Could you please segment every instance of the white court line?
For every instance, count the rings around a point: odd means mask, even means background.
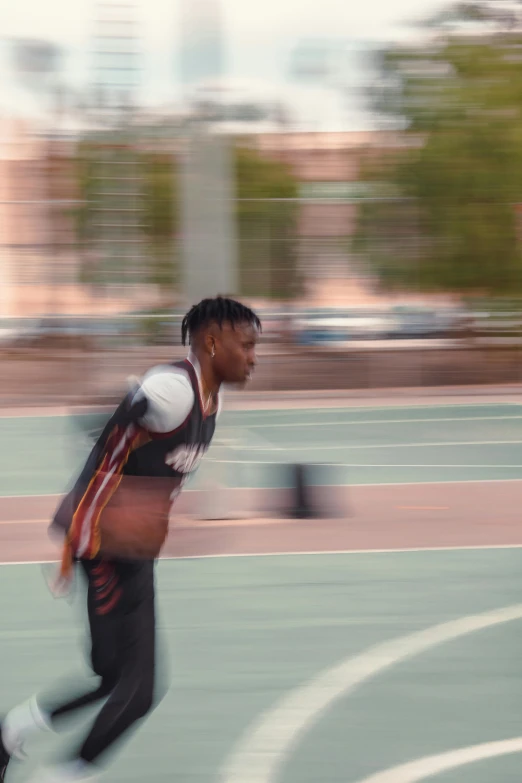
[[[304,444],[297,446],[285,446],[283,447],[275,445],[269,448],[252,446],[246,442],[240,450],[257,451],[301,451],[306,449],[321,450],[338,450],[342,449],[349,450],[388,449],[399,448],[450,447],[484,445],[518,445],[522,444],[522,440],[477,441],[432,442],[410,443],[358,444],[342,444],[326,445]]]
[[[227,412],[245,418],[250,415],[286,416],[290,413],[300,414],[305,413],[330,413],[338,411],[347,412],[387,411],[394,410],[400,411],[419,410],[444,410],[448,408],[461,409],[477,409],[492,408],[496,409],[507,408],[521,408],[521,403],[517,401],[482,402],[454,402],[449,399],[447,403],[406,403],[394,404],[392,400],[389,405],[379,405],[375,406],[370,404],[361,406],[341,405],[334,407],[313,406],[306,408],[291,408],[257,409],[238,410],[231,408]],[[496,418],[493,414],[490,418]],[[516,394],[521,393],[517,390]]]
[[[325,467],[366,468],[417,468],[428,469],[435,468],[482,469],[522,469],[522,465],[512,463],[505,465],[495,463],[483,464],[474,464],[470,465],[461,463],[455,464],[445,463],[439,464],[433,463],[427,464],[375,463],[363,463],[355,462],[349,463],[325,461],[316,460],[310,463],[314,466]],[[247,464],[281,466],[287,463],[270,460],[246,460],[242,458],[233,460],[228,460],[209,458],[206,462],[214,462],[234,464]],[[454,480],[449,479],[442,481],[425,482],[428,483],[469,483],[469,480]],[[497,481],[514,481],[522,479],[484,479],[484,481],[494,483]],[[392,482],[388,485],[416,484],[419,482],[405,482],[401,484]],[[373,486],[385,486],[388,484],[382,484],[378,482]],[[349,486],[360,486],[355,484]],[[266,487],[267,490],[272,487]]]
[[[37,524],[50,523],[50,518],[45,519],[26,519],[20,520],[22,519],[6,520],[0,519],[0,526],[5,525],[28,524]]]
[[[328,556],[383,555],[392,554],[465,552],[507,550],[515,550],[522,549],[522,544],[504,544],[500,545],[459,545],[435,547],[421,547],[378,549],[330,550],[284,551],[275,552],[227,553],[174,556],[162,556],[159,561],[185,561],[244,558],[252,559],[259,558],[272,558],[314,556]],[[53,558],[46,560],[0,561],[0,566],[13,566],[42,565],[50,563],[59,563],[59,560]]]
[[[323,486],[336,486],[349,488],[370,487],[403,487],[407,486],[416,487],[420,485],[471,484],[497,484],[522,482],[522,475],[520,478],[494,479],[453,479],[407,482],[395,482],[355,483]],[[435,464],[425,465],[421,464],[407,465],[397,463],[387,464],[333,463],[324,462],[313,464],[328,467],[365,468],[383,468],[398,467],[430,469],[443,467],[468,469],[488,469],[493,468],[506,469],[510,468],[522,470],[522,465],[513,464],[507,465],[465,465],[461,464],[453,465],[446,463],[439,465]],[[62,495],[51,494],[31,495],[0,495],[0,506],[3,500],[25,500],[29,498],[53,498],[60,499]],[[273,487],[239,487],[240,490],[263,490],[270,491]],[[250,461],[240,460],[249,464],[279,464],[272,461]],[[182,491],[184,495],[202,491],[188,487]],[[214,460],[221,462],[236,464],[237,460]],[[205,463],[214,461],[210,458],[206,458]]]
[[[28,499],[53,498],[57,499],[62,497],[62,494],[50,493],[43,493],[39,494],[35,494],[13,495],[4,495],[0,494],[0,504],[4,500],[16,500],[20,499],[24,500]]]
[[[222,768],[220,776],[221,783],[275,783],[282,765],[304,735],[338,699],[346,696],[367,681],[398,663],[408,660],[444,643],[490,627],[522,618],[522,603],[489,612],[463,617],[376,645],[319,674],[310,681],[292,690],[269,709],[262,713],[252,725],[248,727]]]
[[[366,420],[341,420],[305,422],[286,422],[272,424],[268,421],[264,423],[247,424],[241,425],[245,429],[266,428],[277,427],[278,429],[285,428],[312,427],[371,425],[432,423],[463,422],[490,421],[522,420],[522,415],[515,415],[511,416],[485,417],[459,417],[437,418],[378,419]],[[232,430],[235,425],[229,425]]]
[[[488,742],[421,758],[383,771],[362,779],[357,783],[416,783],[425,779],[471,763],[515,753],[522,752],[522,737],[512,739]]]
[[[286,416],[294,411],[299,414],[310,412],[314,415],[318,413],[340,411],[347,412],[352,411],[356,412],[402,410],[443,410],[449,407],[457,409],[504,408],[520,407],[520,402],[513,400],[504,400],[485,402],[457,402],[449,397],[447,402],[423,403],[396,403],[392,398],[388,405],[370,405],[354,406],[350,405],[348,400],[346,404],[326,407],[321,406],[304,408],[254,408],[246,410],[230,408],[226,412],[243,417],[259,414],[279,415]],[[85,412],[85,406],[80,406],[82,411],[64,407],[50,408],[43,407],[34,413],[34,405],[27,410],[17,409],[17,413],[0,413],[0,420],[27,419],[67,418],[71,417],[79,418],[101,413],[111,413],[117,406],[96,406]],[[519,389],[515,389],[511,392],[514,396],[519,394]],[[341,391],[339,396],[343,396]]]
[[[218,430],[211,443],[211,448],[227,448],[231,449],[238,448],[244,448],[246,443],[249,449],[259,449],[281,451],[286,448],[275,445],[258,433],[249,434],[249,429],[242,426],[228,425]]]

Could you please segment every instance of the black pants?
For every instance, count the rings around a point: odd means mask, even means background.
[[[98,687],[71,700],[50,709],[52,722],[101,699],[107,699],[84,742],[76,755],[87,762],[92,762],[151,710],[155,699],[156,643],[154,579],[154,562],[127,563],[98,560],[94,561],[82,561],[80,565],[88,580],[87,605],[92,646],[91,651],[92,670],[101,678]]]

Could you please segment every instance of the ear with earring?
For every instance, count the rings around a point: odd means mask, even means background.
[[[213,345],[212,347],[211,358],[214,358],[215,354],[215,346]]]

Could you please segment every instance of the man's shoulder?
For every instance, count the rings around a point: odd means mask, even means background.
[[[157,365],[149,370],[143,377],[135,399],[147,398],[147,410],[142,420],[143,424],[153,431],[166,432],[173,430],[181,424],[191,411],[195,401],[195,394],[189,374],[182,366],[172,365]]]
[[[152,366],[144,375],[141,380],[140,387],[145,393],[158,391],[160,393],[165,392],[184,395],[189,394],[194,395],[193,385],[188,370],[181,365],[173,364],[164,364]]]
[[[175,362],[171,363],[165,363],[154,365],[147,370],[142,377],[142,381],[149,378],[159,376],[172,377],[176,377],[190,381],[190,375],[186,365],[184,362]]]

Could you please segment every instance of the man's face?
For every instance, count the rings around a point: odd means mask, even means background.
[[[213,361],[215,370],[223,382],[234,384],[245,384],[250,378],[257,362],[255,351],[259,333],[255,327],[247,323],[237,325],[233,328],[229,323],[224,323],[222,329],[216,327],[214,334],[215,355]]]

